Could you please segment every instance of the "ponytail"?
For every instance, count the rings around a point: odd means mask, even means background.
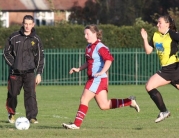
[[[174,19],[172,19],[169,15],[165,15],[160,17],[164,18],[165,22],[168,23],[169,23],[169,28],[174,31],[177,32],[177,30]]]

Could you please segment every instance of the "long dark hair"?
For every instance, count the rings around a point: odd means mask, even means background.
[[[164,16],[160,16],[160,18],[164,18],[165,22],[168,23],[169,23],[169,28],[174,31],[177,32],[177,27],[176,29],[175,21],[168,15],[162,15]]]

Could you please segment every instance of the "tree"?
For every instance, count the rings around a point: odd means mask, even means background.
[[[100,8],[98,3],[94,2],[92,1],[94,0],[89,0],[85,3],[85,7],[84,8],[77,6],[74,5],[70,10],[72,11],[70,16],[69,19],[71,23],[85,24],[90,24],[94,23],[96,24],[98,20],[98,18],[97,17],[99,8]]]
[[[178,7],[174,8],[170,8],[169,10],[167,10],[168,13],[171,17],[172,18],[174,19],[176,27],[179,29],[179,11]],[[179,31],[179,30],[178,29],[178,31]]]
[[[97,23],[104,24],[113,24],[118,26],[127,25],[133,25],[135,22],[136,18],[140,18],[145,21],[149,23],[156,23],[151,15],[153,15],[156,13],[159,15],[168,13],[168,10],[171,8],[179,7],[179,1],[177,0],[87,0],[84,8],[74,5],[71,9],[71,14],[69,20],[72,23],[76,23],[85,25],[88,24],[99,24]]]
[[[150,13],[147,11],[151,11],[151,7],[154,5],[158,6],[159,0],[154,0],[156,1],[150,0],[136,0],[138,1],[130,0],[88,0],[86,3],[84,8],[79,7],[75,6],[71,9],[72,13],[70,16],[70,21],[72,22],[76,22],[80,24],[98,23],[105,24],[112,24],[120,26],[123,25],[131,25],[135,23],[135,19],[141,17],[145,19],[146,15],[147,16],[150,18],[151,18],[148,13]],[[154,9],[152,10],[153,12],[154,10]]]

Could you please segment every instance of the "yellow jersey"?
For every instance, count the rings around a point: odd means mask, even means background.
[[[156,49],[157,54],[160,60],[161,66],[166,66],[174,63],[179,62],[178,53],[178,49],[179,35],[178,33],[171,30],[169,30],[166,34],[162,34],[159,32],[155,32],[153,36],[151,41],[149,43],[152,47]]]

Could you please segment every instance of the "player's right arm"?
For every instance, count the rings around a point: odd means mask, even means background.
[[[3,55],[6,61],[9,66],[13,66],[14,62],[13,50],[12,49],[10,38],[6,41],[6,43],[3,51]]]
[[[146,54],[148,54],[152,53],[153,49],[153,47],[149,45],[147,32],[146,32],[144,28],[142,28],[141,31],[141,35],[143,39],[144,47],[144,51],[145,49]]]
[[[82,70],[86,69],[88,65],[87,62],[85,63],[80,67],[78,68],[73,68],[75,67],[71,68],[71,69],[69,73],[71,74],[75,72],[80,72]]]

